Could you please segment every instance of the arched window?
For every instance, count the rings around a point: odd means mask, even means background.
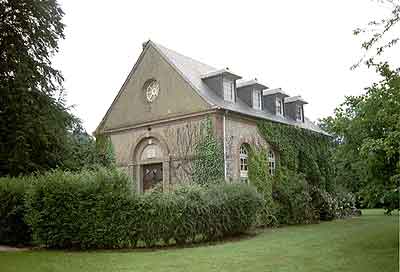
[[[269,173],[270,175],[274,175],[275,174],[276,166],[275,155],[273,151],[271,150],[269,150],[268,153],[268,159]]]
[[[245,144],[244,144],[240,146],[240,178],[243,179],[247,179],[248,175],[248,150]]]

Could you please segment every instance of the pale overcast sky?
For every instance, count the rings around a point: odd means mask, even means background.
[[[64,18],[66,39],[60,42],[60,51],[54,60],[56,67],[61,70],[65,78],[64,86],[66,90],[68,104],[75,105],[74,113],[81,118],[88,132],[92,133],[106,112],[141,52],[143,42],[150,39],[178,52],[218,68],[227,67],[244,78],[255,78],[271,88],[281,87],[291,95],[300,95],[310,103],[305,108],[305,114],[314,121],[332,114],[335,107],[343,101],[345,95],[358,95],[377,78],[374,71],[363,68],[352,71],[348,68],[356,62],[362,53],[360,48],[361,40],[352,35],[352,30],[357,27],[364,27],[371,19],[378,19],[389,10],[369,0],[356,0],[250,1],[205,1],[130,1],[60,0],[61,6],[66,14]]]

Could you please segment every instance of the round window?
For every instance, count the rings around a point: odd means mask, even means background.
[[[159,87],[159,83],[155,80],[151,79],[153,80],[148,80],[145,84],[144,88],[145,94],[147,101],[151,103],[156,99],[159,94],[160,89]]]

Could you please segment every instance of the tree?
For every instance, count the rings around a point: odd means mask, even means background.
[[[386,50],[396,45],[399,40],[399,37],[395,35],[389,35],[397,32],[394,31],[396,25],[400,22],[400,0],[377,0],[378,3],[389,5],[391,12],[388,17],[383,19],[370,21],[367,27],[361,28],[356,28],[353,32],[354,35],[367,35],[367,38],[365,42],[363,42],[361,46],[364,53],[358,62],[352,66],[352,70],[356,68],[363,63],[369,67],[379,65],[380,61],[376,61],[376,57],[381,57]]]
[[[399,69],[392,71],[387,63],[376,67],[383,80],[368,87],[366,93],[360,96],[347,96],[345,102],[335,110],[335,115],[322,120],[322,127],[335,137],[337,144],[335,158],[339,180],[343,185],[349,187],[354,192],[358,192],[368,207],[383,206],[390,211],[399,206],[400,162],[400,80]]]
[[[376,21],[371,21],[366,28],[359,28],[354,31],[355,35],[370,33],[368,39],[361,45],[365,55],[351,68],[357,68],[362,62],[369,67],[374,67],[383,79],[379,82],[366,89],[366,93],[359,96],[349,96],[345,98],[345,102],[335,110],[334,116],[326,118],[321,121],[321,127],[332,134],[335,138],[337,145],[334,154],[338,183],[356,193],[363,199],[364,204],[370,207],[382,206],[386,208],[389,213],[394,209],[399,207],[400,175],[400,68],[391,68],[389,64],[381,59],[377,61],[388,48],[392,48],[398,41],[400,37],[387,36],[396,32],[392,31],[400,21],[400,2],[396,0],[382,0],[378,2],[389,4],[391,9],[390,17]]]
[[[0,128],[0,175],[17,175],[64,165],[68,153],[68,134],[79,121],[69,111],[65,104],[64,99],[62,85],[63,78],[60,72],[52,67],[51,58],[58,50],[58,41],[63,38],[64,25],[61,20],[64,14],[55,0],[0,0],[0,69]]]
[[[115,160],[114,156],[114,152],[111,141],[108,136],[102,135],[97,135],[95,139],[85,131],[81,125],[77,125],[73,131],[69,135],[69,140],[68,144],[69,148],[69,152],[66,161],[65,159],[64,167],[70,170],[74,170],[78,171],[84,168],[89,169],[95,169],[98,167],[110,167],[114,166]]]

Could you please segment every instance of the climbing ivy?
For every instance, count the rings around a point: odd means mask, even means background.
[[[329,136],[300,128],[261,120],[258,124],[259,131],[264,138],[279,155],[279,162],[275,175],[271,176],[268,170],[267,151],[257,147],[252,147],[249,158],[249,180],[265,198],[265,205],[258,217],[258,225],[265,226],[271,226],[279,224],[303,224],[317,222],[321,220],[331,220],[335,218],[357,214],[353,199],[349,197],[343,200],[339,195],[335,183],[335,172],[331,157],[334,144]]]
[[[258,127],[261,134],[267,142],[271,144],[274,149],[277,150],[280,156],[280,169],[286,169],[303,174],[308,182],[312,185],[328,191],[332,191],[334,187],[333,180],[334,174],[334,170],[331,158],[333,144],[330,137],[319,133],[297,127],[264,121],[258,123]]]
[[[258,226],[273,226],[277,224],[277,221],[274,215],[274,210],[275,206],[273,201],[272,192],[273,176],[269,175],[267,160],[266,156],[267,152],[265,149],[257,147],[258,148],[251,147],[249,154],[248,166],[249,172],[248,171],[249,179],[251,185],[255,186],[257,190],[263,197],[265,201],[263,207],[258,214],[257,223]]]
[[[207,118],[203,125],[202,132],[199,140],[196,142],[194,152],[193,170],[192,179],[195,183],[202,185],[207,185],[217,183],[223,180],[224,176],[224,168],[223,147],[221,143],[215,136],[213,132],[213,127],[211,119]]]

